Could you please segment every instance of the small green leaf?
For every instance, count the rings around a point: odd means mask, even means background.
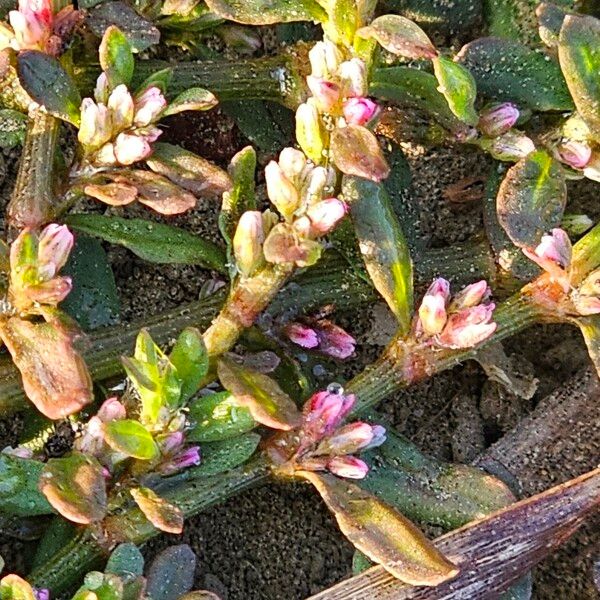
[[[225,259],[222,250],[212,243],[181,229],[172,226],[140,219],[127,219],[111,216],[84,214],[66,216],[65,223],[77,230],[95,236],[114,244],[123,245],[145,261],[156,263],[194,264],[224,272]]]
[[[126,3],[119,0],[108,0],[93,8],[86,19],[86,23],[97,37],[102,38],[106,30],[111,26],[117,26],[125,36],[134,52],[141,52],[158,43],[160,39],[160,32],[153,24],[142,16]]]
[[[553,228],[559,226],[566,205],[567,191],[563,170],[558,162],[544,151],[540,150],[530,154],[510,168],[500,186],[496,201],[498,220],[512,241],[518,246],[536,247],[543,234]]]
[[[358,30],[357,35],[367,39],[374,39],[384,48],[392,53],[412,59],[432,59],[437,56],[437,51],[426,33],[412,21],[400,15],[389,14],[378,17],[367,26]]]
[[[600,138],[600,20],[590,16],[568,15],[564,20],[559,37],[558,53],[561,67],[570,91],[578,111],[595,136],[598,142]]]
[[[36,600],[36,597],[30,584],[17,575],[11,574],[4,577],[0,580],[0,598],[3,600]]]
[[[94,457],[77,452],[73,452],[67,457],[48,460],[44,468],[40,481],[40,489],[52,506],[63,516],[71,521],[81,524],[87,524],[99,521],[105,516],[107,507],[107,497],[105,481],[102,466]]]
[[[574,106],[559,66],[556,61],[543,53],[534,51],[515,41],[490,37],[476,40],[464,46],[457,56],[458,61],[467,68],[475,79],[479,93],[492,100],[513,102],[536,111],[561,111],[572,110]]]
[[[238,466],[244,463],[254,454],[261,440],[260,435],[250,432],[239,436],[225,440],[202,443],[202,460],[200,466],[192,468],[187,471],[191,477],[206,477],[225,472]]]
[[[143,556],[135,544],[131,543],[122,543],[117,546],[109,558],[105,568],[105,573],[110,573],[127,578],[143,574],[144,562]]]
[[[313,484],[329,508],[334,514],[342,532],[353,545],[374,561],[382,565],[388,572],[401,581],[412,584],[434,586],[453,577],[458,573],[458,569],[440,553],[415,525],[387,504],[370,495],[354,484],[331,475],[305,471],[298,471],[297,475],[306,479]]]
[[[178,95],[175,99],[171,101],[163,113],[163,117],[187,111],[203,111],[211,109],[218,104],[217,98],[209,91],[203,88],[191,88]]]
[[[140,422],[129,419],[111,421],[105,424],[104,433],[105,442],[114,449],[127,455],[128,456],[142,460],[151,460],[156,458],[159,454],[159,449],[151,434]]]
[[[300,414],[293,401],[279,386],[274,380],[265,375],[238,365],[231,359],[222,356],[218,363],[217,371],[222,384],[233,396],[241,406],[247,407],[255,420],[265,425],[276,429],[289,430],[300,423]]]
[[[189,413],[193,426],[187,434],[187,440],[197,442],[208,442],[219,441],[232,438],[252,430],[257,425],[248,408],[243,407],[238,404],[229,392],[220,392],[199,397],[192,402],[189,407]]]
[[[435,75],[439,83],[439,90],[445,97],[452,112],[462,121],[473,126],[477,124],[478,120],[478,114],[474,107],[477,92],[475,80],[468,69],[448,58],[443,56],[438,56],[433,59],[433,63]]]
[[[44,465],[38,461],[18,458],[5,454],[0,454],[0,515],[26,517],[51,513],[52,509],[45,498],[38,489],[38,484]]]
[[[148,569],[147,580],[147,587],[144,594],[153,600],[177,600],[192,589],[195,577],[196,557],[194,553],[188,545],[183,544],[169,547],[158,554]]]
[[[23,143],[27,126],[27,115],[15,110],[9,109],[0,109],[0,148],[5,149],[9,149]]]
[[[413,309],[413,273],[409,250],[399,223],[393,211],[388,194],[383,186],[364,179],[345,176],[342,183],[344,199],[348,202],[360,249],[366,268],[376,288],[385,300],[397,319],[401,333],[407,333],[410,327]]]
[[[342,128],[334,128],[331,138],[331,150],[336,167],[343,173],[347,175],[353,175],[378,182],[386,178],[389,173],[389,167],[384,157],[378,141],[374,134],[365,127],[357,125],[349,125]]]
[[[49,113],[78,127],[80,120],[80,113],[81,97],[75,83],[63,68],[57,59],[44,53],[33,50],[20,51],[17,56],[17,70],[20,83],[33,100],[44,107]]]
[[[141,94],[150,87],[158,87],[164,95],[166,94],[173,75],[173,68],[167,67],[149,75],[145,80],[143,80],[135,91],[135,95]]]
[[[198,389],[200,383],[203,379],[208,371],[209,364],[208,356],[202,335],[198,329],[191,327],[187,327],[179,336],[169,356],[170,361],[177,371],[176,376],[181,380],[181,386],[180,401],[183,403],[195,394]]]
[[[150,522],[158,529],[167,533],[180,534],[183,529],[184,519],[182,511],[159,496],[149,488],[142,487],[130,489],[130,492],[139,508]]]
[[[61,274],[70,276],[74,286],[67,297],[61,304],[61,308],[75,319],[84,330],[92,330],[97,328],[115,324],[119,321],[120,305],[118,292],[112,270],[106,253],[98,240],[84,235],[78,235],[68,261],[63,269]]]
[[[592,316],[582,317],[575,320],[580,329],[585,341],[589,356],[598,374],[600,374],[600,315],[590,315]]]
[[[225,19],[251,25],[264,25],[297,21],[326,21],[328,15],[316,0],[207,0],[206,3],[212,12]]]
[[[134,60],[131,46],[123,32],[118,27],[111,25],[104,33],[99,49],[99,56],[101,68],[106,74],[110,88],[113,89],[122,84],[128,85],[133,77],[134,67]]]
[[[176,145],[164,143],[155,143],[153,147],[153,154],[146,161],[149,167],[155,172],[165,176],[178,185],[190,191],[198,197],[218,196],[231,189],[231,180],[224,170],[205,159]]]

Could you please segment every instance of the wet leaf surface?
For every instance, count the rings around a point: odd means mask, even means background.
[[[183,514],[179,508],[171,504],[159,496],[149,488],[141,487],[131,489],[130,492],[139,508],[140,508],[148,520],[159,530],[169,533],[178,534],[182,532],[184,521]]]

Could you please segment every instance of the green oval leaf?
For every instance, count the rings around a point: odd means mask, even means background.
[[[345,201],[348,202],[360,249],[366,268],[376,288],[385,300],[397,319],[402,333],[407,333],[410,327],[413,308],[413,273],[409,250],[399,223],[394,213],[388,194],[383,186],[360,178],[347,176],[343,178],[342,189]]]
[[[70,215],[65,218],[65,223],[74,229],[100,238],[114,244],[123,245],[144,260],[155,263],[194,264],[224,272],[225,257],[223,251],[212,243],[181,229],[171,226],[140,219],[125,219],[121,217],[86,214]]]
[[[496,207],[499,222],[510,238],[518,246],[536,247],[543,234],[553,228],[559,226],[566,205],[567,191],[563,169],[557,161],[544,151],[540,150],[530,154],[510,168],[500,186],[496,201]]]
[[[541,52],[534,51],[515,41],[505,39],[488,37],[476,40],[464,46],[457,56],[458,61],[470,71],[476,82],[477,88],[481,94],[493,100],[502,101],[511,101],[538,111],[555,111],[572,110],[574,106],[558,63]]]
[[[251,25],[263,25],[299,21],[319,21],[323,22],[327,20],[327,14],[317,1],[313,0],[207,0],[206,3],[212,12],[225,19]]]
[[[187,90],[180,94],[173,100],[169,104],[163,113],[164,117],[186,111],[202,111],[211,109],[218,104],[217,98],[209,91],[203,88],[195,87]]]
[[[260,435],[250,432],[233,438],[212,442],[203,443],[202,448],[202,461],[200,466],[187,470],[191,477],[206,477],[215,475],[232,469],[246,462],[255,452],[261,440]]]
[[[568,15],[564,20],[559,36],[558,53],[561,67],[577,109],[598,140],[600,135],[600,20],[590,16]]]
[[[222,392],[199,397],[189,405],[190,415],[193,425],[187,436],[188,441],[203,442],[219,441],[232,438],[252,430],[257,425],[248,408],[239,405],[229,392]]]
[[[158,554],[148,569],[147,578],[147,586],[144,595],[155,600],[177,600],[193,588],[196,563],[196,556],[189,546],[183,544],[169,547]]]
[[[78,452],[73,452],[68,457],[48,460],[45,466],[40,479],[40,489],[52,506],[63,516],[71,521],[81,524],[87,524],[101,520],[105,516],[107,507],[107,498],[105,482],[102,466],[95,458]]]
[[[112,25],[104,32],[99,49],[99,57],[101,68],[106,74],[110,88],[113,89],[122,84],[128,85],[133,77],[134,67],[134,60],[131,46],[124,33],[116,25]]]
[[[156,458],[159,453],[158,447],[151,434],[140,422],[129,419],[123,419],[107,422],[104,427],[104,438],[108,445],[115,450],[123,453],[131,457],[143,460],[151,460]]]
[[[434,586],[453,577],[458,573],[458,569],[442,555],[414,524],[387,504],[372,496],[354,484],[331,475],[305,471],[301,471],[296,474],[313,484],[329,508],[334,514],[342,532],[354,546],[365,554],[372,560],[380,564],[397,579],[410,584]]]
[[[475,80],[468,69],[448,58],[443,56],[439,56],[433,59],[433,64],[435,75],[439,83],[439,90],[444,96],[452,112],[456,116],[462,121],[473,126],[477,124],[478,120],[478,114],[474,107],[477,91]]]
[[[179,335],[175,344],[169,356],[169,360],[176,370],[176,375],[181,383],[181,388],[180,401],[184,402],[192,396],[198,390],[200,383],[204,378],[208,371],[209,363],[208,356],[201,332],[197,329],[192,327],[188,327]]]
[[[300,413],[292,400],[279,386],[274,380],[263,374],[238,365],[231,359],[223,357],[219,360],[217,369],[219,378],[223,386],[229,391],[241,406],[247,407],[255,420],[265,425],[276,429],[289,430],[298,425],[300,421]]]
[[[376,18],[369,25],[358,30],[357,35],[367,39],[374,39],[384,48],[392,53],[412,59],[432,59],[437,55],[437,51],[426,33],[412,21],[400,15],[388,14]]]
[[[389,168],[377,139],[373,133],[365,127],[357,125],[335,128],[331,136],[331,150],[334,162],[338,169],[344,174],[357,176],[378,182],[386,178],[389,174]]]
[[[78,127],[80,120],[80,113],[81,97],[75,83],[63,68],[58,60],[51,56],[34,50],[20,51],[17,56],[17,70],[20,83],[32,99],[39,104],[44,106],[47,112]]]
[[[130,489],[130,492],[139,508],[150,522],[158,529],[167,533],[180,534],[183,529],[184,519],[182,511],[159,496],[149,488],[142,487]]]
[[[7,454],[0,454],[0,515],[25,517],[51,513],[52,510],[46,499],[40,492],[38,488],[38,482],[44,467],[42,462],[14,457]]]
[[[135,544],[131,543],[122,543],[117,546],[109,558],[105,568],[105,573],[110,573],[127,578],[134,576],[143,574],[144,562],[143,556]]]

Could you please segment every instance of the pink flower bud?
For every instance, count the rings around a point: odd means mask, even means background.
[[[567,140],[559,145],[558,150],[560,160],[566,164],[576,169],[584,169],[590,161],[592,154],[591,147],[584,143],[572,140]]]
[[[306,158],[303,152],[291,147],[286,147],[280,152],[278,163],[286,177],[293,181],[300,177],[306,166]]]
[[[125,419],[126,417],[126,410],[123,404],[115,397],[111,397],[104,401],[97,413],[97,417],[103,422]]]
[[[454,296],[450,305],[450,310],[456,311],[461,309],[475,306],[488,299],[492,291],[485,280],[480,281],[467,286],[457,294]]]
[[[120,133],[115,140],[114,149],[115,156],[118,162],[123,165],[130,165],[142,160],[150,155],[152,150],[148,142],[145,137],[131,134]]]
[[[330,232],[345,215],[347,211],[347,205],[342,201],[336,198],[330,198],[321,201],[314,204],[308,209],[307,214],[311,222],[311,228],[313,235],[317,236],[324,235]]]
[[[88,146],[93,149],[100,147],[112,137],[112,128],[108,108],[103,104],[97,104],[90,98],[84,98],[81,105],[80,111],[81,115],[78,136],[79,142],[84,146]]]
[[[169,461],[158,468],[159,472],[164,475],[171,475],[186,468],[200,464],[200,448],[197,446],[193,446],[177,454]]]
[[[339,100],[340,96],[339,86],[334,83],[318,77],[312,76],[308,76],[306,80],[311,93],[317,104],[318,109],[323,112],[330,112]]]
[[[576,293],[573,293],[573,303],[579,315],[586,316],[592,315],[600,313],[600,298],[593,296],[588,296]]]
[[[50,600],[50,593],[49,589],[45,588],[33,588],[34,596],[35,596],[35,600]]]
[[[185,440],[183,432],[179,431],[174,431],[176,432],[169,433],[162,436],[161,435],[158,441],[162,455],[172,455],[176,451],[181,448]]]
[[[134,123],[138,126],[144,127],[157,120],[159,116],[167,106],[167,101],[159,88],[155,86],[151,86],[135,99],[135,110]]]
[[[367,475],[369,468],[365,462],[358,458],[351,456],[339,456],[331,459],[328,463],[327,467],[330,472],[339,477],[354,479],[362,479]]]
[[[261,212],[257,211],[246,211],[241,216],[238,223],[233,240],[233,249],[237,268],[244,277],[249,277],[261,266],[264,261],[263,251],[262,247],[265,240],[265,236],[263,226],[263,216]]]
[[[131,126],[133,122],[134,112],[134,101],[125,84],[120,84],[110,94],[107,104],[110,115],[113,135]]]
[[[72,289],[72,282],[70,277],[57,277],[36,285],[27,286],[24,293],[32,302],[36,302],[40,304],[56,305],[65,299]]]
[[[362,449],[363,451],[378,447],[383,444],[386,440],[386,430],[384,426],[378,425],[372,425],[372,432],[373,436],[370,443]]]
[[[349,395],[339,394],[328,391],[322,391],[314,394],[306,403],[304,409],[304,419],[303,432],[309,443],[317,441],[334,430],[350,411],[355,402],[355,396],[351,394]]]
[[[323,193],[328,181],[328,171],[323,166],[306,168],[301,181],[301,192],[302,200],[305,205],[310,205],[314,204],[322,199]]]
[[[497,324],[491,320],[495,306],[493,303],[485,305],[480,305],[470,308],[466,308],[457,313],[450,314],[447,323],[442,332],[435,338],[439,345],[448,348],[456,349],[473,347],[482,342],[493,334],[496,329]]]
[[[356,58],[352,58],[351,60],[341,63],[338,70],[338,74],[342,82],[342,93],[345,98],[356,97],[362,97],[366,95],[368,91],[368,86],[366,76],[366,68],[363,60]]]
[[[343,105],[343,112],[345,120],[348,124],[359,125],[364,125],[371,121],[379,112],[379,106],[373,101],[368,98],[360,97],[352,97],[345,101]]]
[[[431,284],[422,301],[418,311],[420,325],[423,331],[428,335],[435,335],[441,332],[445,325],[447,320],[446,305],[450,292],[450,285],[448,281],[442,278],[438,278]]]
[[[289,339],[294,343],[304,348],[309,348],[307,349],[315,348],[318,344],[318,340],[316,332],[311,328],[300,323],[295,322],[287,324],[284,330]]]
[[[352,454],[359,451],[367,446],[373,440],[373,431],[370,424],[362,422],[356,422],[345,425],[334,432],[331,436],[324,439],[316,449],[315,454],[322,455],[341,455]]]
[[[316,322],[314,327],[319,341],[318,350],[334,358],[343,359],[347,358],[354,353],[356,340],[342,328],[327,320],[323,319]]]
[[[311,68],[311,74],[317,77],[330,79],[335,75],[342,60],[342,54],[335,44],[329,41],[320,41],[315,44],[309,52],[309,57]]]
[[[505,133],[515,125],[519,117],[519,111],[515,105],[511,103],[504,103],[491,106],[483,110],[480,115],[478,126],[481,131],[486,135],[492,137],[496,137]]]
[[[105,72],[103,72],[97,77],[96,85],[94,91],[94,97],[97,103],[101,103],[106,104],[110,93],[110,89],[107,76]]]
[[[265,176],[267,187],[267,192],[270,200],[280,213],[286,220],[290,220],[299,204],[299,195],[295,186],[285,174],[277,162],[272,161],[265,167]]]
[[[559,228],[554,228],[549,235],[544,235],[535,250],[536,255],[544,259],[550,260],[556,263],[563,269],[570,266],[572,255],[572,245],[570,240],[565,231]]]
[[[38,251],[38,264],[40,268],[44,269],[51,265],[52,276],[60,270],[66,263],[74,243],[74,239],[72,234],[66,225],[50,224],[44,228],[40,235]]]

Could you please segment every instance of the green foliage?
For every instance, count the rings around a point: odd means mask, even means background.
[[[23,143],[25,136],[27,117],[22,113],[18,111],[10,109],[0,109],[0,148],[5,149],[10,149],[18,145]]]
[[[52,508],[45,498],[38,489],[37,484],[43,470],[44,465],[38,461],[23,459],[0,453],[0,514],[11,516],[27,517],[51,513]]]
[[[439,90],[445,97],[452,112],[462,121],[470,125],[476,125],[478,121],[478,115],[474,107],[476,96],[476,84],[474,79],[468,69],[457,63],[443,56],[439,56],[433,59],[434,72],[439,83]]]
[[[130,419],[121,419],[106,423],[104,430],[104,440],[108,443],[111,448],[128,456],[142,460],[151,460],[157,458],[159,454],[159,449],[151,434],[140,422]]]
[[[122,84],[128,85],[133,77],[134,69],[134,60],[131,46],[126,37],[117,26],[110,26],[104,33],[99,50],[100,65],[102,69],[106,74],[110,90]]]
[[[178,337],[172,350],[169,356],[169,360],[171,364],[175,368],[177,377],[181,383],[180,401],[184,402],[194,395],[208,371],[209,365],[206,347],[199,329],[189,327],[185,329]]]
[[[222,18],[246,24],[261,25],[298,21],[323,21],[327,20],[327,14],[316,0],[207,0],[207,4],[211,10]]]
[[[189,469],[190,476],[195,477],[206,477],[219,474],[234,468],[246,462],[255,452],[261,440],[260,435],[250,432],[232,438],[211,442],[202,443],[202,461],[200,466]]]
[[[105,572],[128,578],[129,577],[143,574],[144,559],[141,553],[135,544],[129,543],[122,543],[115,548],[111,554],[106,565]]]

